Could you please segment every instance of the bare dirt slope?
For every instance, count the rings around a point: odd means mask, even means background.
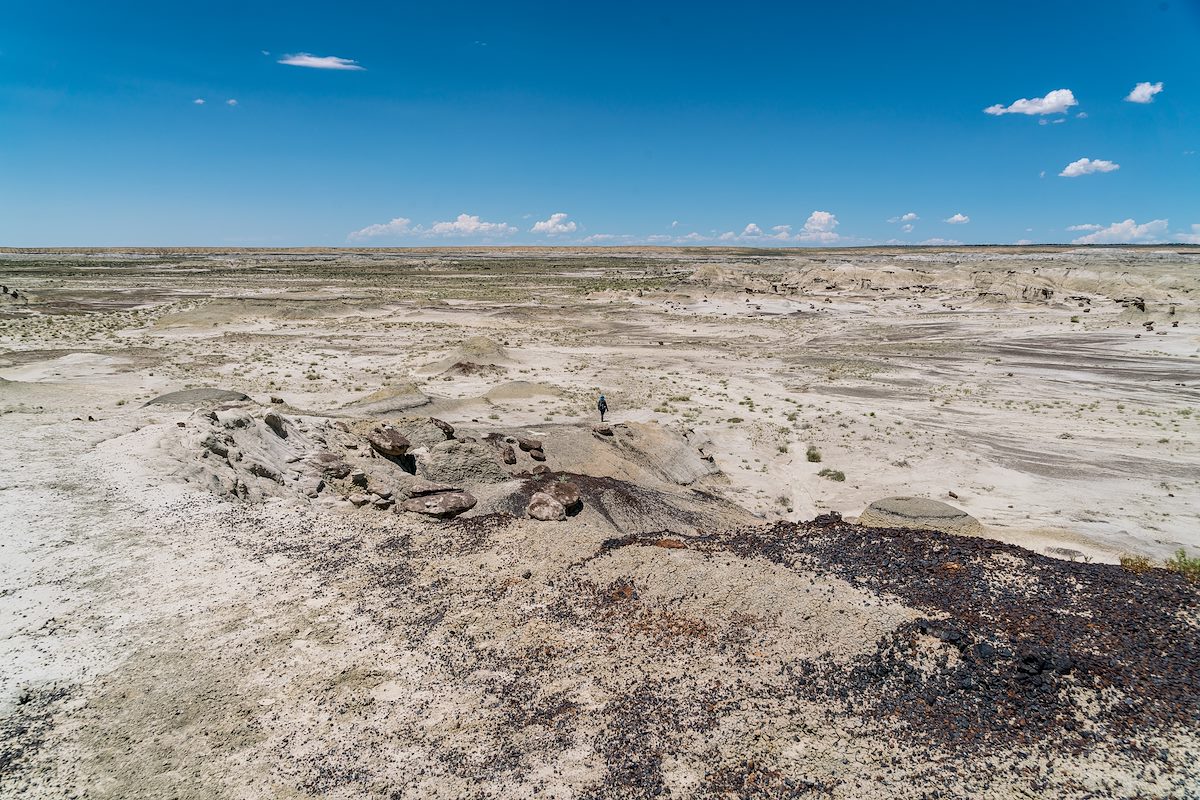
[[[1113,563],[1127,550],[1156,559],[1199,546],[1197,259],[1189,251],[966,249],[955,251],[503,251],[6,253],[0,264],[28,302],[0,307],[0,436],[11,455],[0,462],[0,795],[26,797],[927,797],[1191,797],[1200,775],[1200,635],[1195,584],[1162,568],[1135,575]],[[871,500],[898,494],[943,498],[980,520],[985,536],[859,528],[850,522]],[[469,492],[476,505],[450,520],[396,510],[433,483]],[[530,497],[562,483],[578,488],[582,506],[561,522],[528,518]],[[249,395],[146,406],[156,396],[206,386]],[[381,455],[369,436],[389,424],[409,442],[404,456]],[[603,390],[613,410],[608,431],[595,430],[594,397]]]

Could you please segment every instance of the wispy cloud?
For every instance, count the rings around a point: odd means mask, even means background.
[[[955,246],[963,244],[959,240],[940,238],[930,238],[917,243],[918,245],[937,246]]]
[[[307,53],[285,54],[277,63],[286,65],[317,69],[351,71],[364,71],[365,69],[354,60],[335,56],[317,56]]]
[[[916,221],[920,219],[918,215],[914,212],[908,212],[902,215],[890,218],[886,221],[893,224],[898,223],[907,223]]]
[[[232,107],[238,106],[238,100],[231,98],[225,101],[226,105]]]
[[[1124,101],[1141,104],[1147,104],[1153,102],[1153,97],[1163,91],[1163,82],[1152,83],[1148,82],[1139,82],[1124,99]]]
[[[197,98],[192,101],[194,105],[203,105],[206,103],[205,99],[201,98]]]
[[[1066,230],[1071,232],[1092,231],[1100,230],[1103,226],[1096,224],[1079,224],[1075,225],[1067,226]]]
[[[1200,244],[1200,224],[1194,224],[1190,226],[1191,233],[1182,232],[1175,234],[1172,238],[1180,242],[1184,242],[1194,244]]]
[[[1067,89],[1057,89],[1040,98],[1021,98],[1006,106],[1002,104],[995,104],[984,109],[984,113],[997,116],[1007,114],[1042,115],[1065,113],[1070,108],[1079,104],[1071,90]]]
[[[1108,160],[1098,159],[1081,158],[1069,164],[1059,173],[1059,177],[1077,177],[1089,174],[1113,172],[1119,169],[1120,165]]]
[[[914,226],[910,223],[901,226],[901,231],[908,233],[914,231]]]
[[[399,237],[411,233],[411,220],[407,218],[397,217],[386,223],[374,224],[353,232],[347,237],[354,242],[377,237]]]
[[[970,217],[961,213],[956,213],[950,217],[945,219],[944,222],[951,224],[965,224],[970,222]]]
[[[589,235],[581,240],[584,244],[625,243],[636,241],[636,237],[626,234],[597,233]]]
[[[553,214],[546,220],[536,222],[530,230],[530,232],[543,234],[551,236],[555,236],[573,233],[577,230],[577,226],[576,222],[568,219],[569,215],[565,213],[559,212]]]
[[[1168,229],[1168,219],[1159,219],[1140,224],[1136,223],[1132,218],[1127,220],[1115,223],[1073,240],[1074,244],[1142,243],[1152,243],[1158,241],[1161,234]]]

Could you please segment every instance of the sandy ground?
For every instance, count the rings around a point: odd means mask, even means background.
[[[233,503],[185,480],[192,409],[142,404],[168,390],[225,387],[310,422],[364,416],[352,404],[387,386],[432,398],[412,413],[434,415],[475,436],[493,429],[545,438],[551,469],[622,477],[667,490],[673,478],[651,449],[628,464],[568,444],[595,422],[594,397],[604,392],[615,424],[653,423],[711,458],[715,473],[696,484],[763,524],[838,511],[851,519],[877,498],[913,494],[948,501],[980,519],[990,538],[1060,558],[1113,564],[1122,552],[1162,559],[1181,547],[1200,552],[1200,250],[967,248],[948,251],[545,251],[0,253],[0,271],[24,297],[0,305],[0,540],[0,713],[4,719],[0,787],[16,796],[279,797],[641,796],[628,786],[693,797],[736,783],[735,796],[921,796],[954,748],[928,752],[899,737],[885,745],[808,697],[730,709],[715,721],[691,706],[708,681],[776,687],[782,666],[800,658],[848,665],[928,609],[862,588],[826,571],[654,546],[626,547],[596,558],[613,533],[598,516],[547,524],[524,519],[487,529],[350,509],[336,498]],[[1034,747],[977,759],[942,790],[953,796],[1034,796],[1052,784],[1065,796],[1195,796],[1180,788],[1196,775],[1191,735],[1154,730],[1153,739],[1175,753],[1160,773],[1101,751],[1048,768]],[[620,735],[623,701],[698,721],[677,731]],[[645,751],[638,777],[615,772],[613,751]],[[613,606],[580,601],[592,591],[618,593]],[[623,581],[637,588],[638,611],[624,605]]]

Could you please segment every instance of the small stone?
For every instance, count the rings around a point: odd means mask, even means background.
[[[517,463],[516,453],[511,445],[506,445],[501,452],[503,463],[507,465],[513,465]]]
[[[541,440],[523,437],[516,437],[516,442],[521,450],[528,452],[535,450],[541,451],[543,446]]]
[[[536,461],[545,461],[546,457],[544,453],[541,449],[533,449],[528,451],[531,458]]]
[[[450,439],[454,438],[455,429],[448,423],[442,420],[430,417],[429,421],[443,432],[446,438]]]
[[[361,507],[371,501],[368,495],[361,493],[354,493],[347,498],[350,503],[356,507]]]
[[[602,436],[612,436],[614,435],[612,427],[608,425],[594,425],[592,428],[593,433]]]
[[[280,397],[276,396],[271,396],[269,401],[273,404],[284,404],[284,399]]]

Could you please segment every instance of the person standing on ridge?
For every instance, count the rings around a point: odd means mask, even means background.
[[[597,406],[598,410],[599,410],[601,422],[604,422],[605,415],[608,410],[608,405],[605,397],[602,393],[599,398]]]

